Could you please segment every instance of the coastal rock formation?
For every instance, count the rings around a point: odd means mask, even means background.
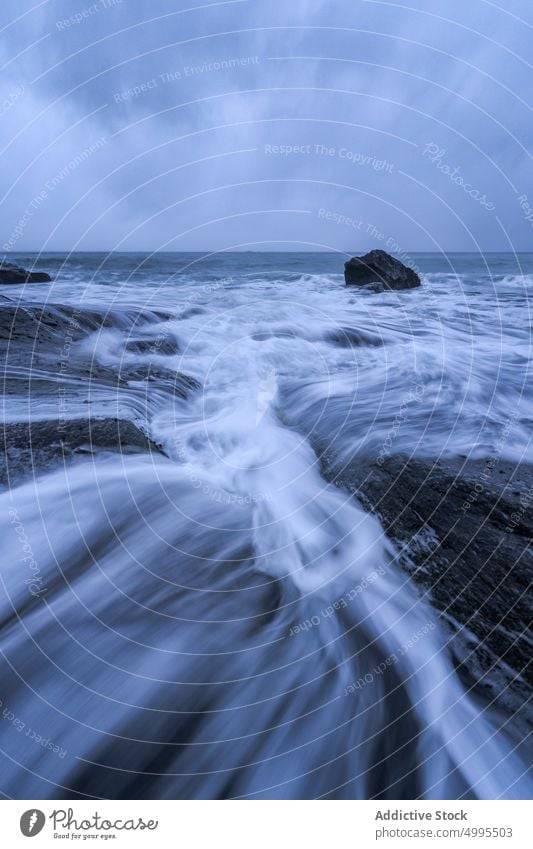
[[[529,634],[531,619],[527,591],[533,578],[533,560],[529,545],[533,532],[530,508],[533,489],[533,467],[497,460],[441,460],[433,462],[398,456],[387,458],[384,463],[358,458],[336,472],[325,462],[323,472],[332,483],[353,493],[367,509],[378,515],[388,535],[395,545],[399,563],[427,596],[448,627],[450,648],[459,674],[466,685],[487,701],[494,700],[501,710],[513,716],[513,721],[527,733],[533,725],[533,712],[530,707],[533,688]]]
[[[4,261],[0,261],[0,284],[15,284],[34,283],[51,282],[51,276],[44,272],[29,272],[23,268]]]
[[[329,331],[326,335],[326,339],[330,342],[344,348],[367,347],[367,346],[378,347],[384,344],[383,339],[376,335],[371,334],[365,331],[350,327],[344,326]]]
[[[112,418],[72,420],[63,424],[57,420],[10,423],[3,424],[0,430],[0,484],[11,487],[80,456],[93,454],[103,450],[124,454],[137,453],[163,453],[161,446],[155,443],[130,421]]]
[[[21,305],[0,294],[0,354],[3,364],[0,386],[13,418],[15,408],[21,420],[4,422],[0,427],[0,485],[10,487],[84,456],[101,452],[138,453],[162,453],[162,449],[128,418],[124,410],[132,410],[137,420],[140,410],[147,409],[151,394],[184,399],[202,386],[195,378],[164,365],[164,356],[174,356],[179,346],[168,327],[169,314],[147,310],[82,309],[75,305],[49,303],[45,306],[27,301]],[[117,355],[104,362],[99,361],[94,353],[99,334],[112,331]],[[47,409],[47,418],[29,422],[22,420],[30,403]],[[121,407],[121,418],[109,418],[109,405]]]
[[[384,251],[375,249],[360,257],[353,257],[345,263],[345,279],[346,285],[356,285],[370,288],[374,291],[395,290],[414,288],[420,286],[420,279],[417,273]]]

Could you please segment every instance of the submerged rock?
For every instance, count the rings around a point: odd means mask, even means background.
[[[349,327],[340,327],[329,331],[326,335],[327,340],[341,347],[349,348],[358,347],[378,347],[384,344],[383,339],[376,335],[373,335],[364,331]]]
[[[160,367],[154,366],[149,362],[133,364],[124,362],[121,365],[118,377],[121,382],[125,382],[129,384],[139,382],[151,382],[161,387],[165,387],[178,397],[187,398],[190,392],[201,388],[201,384],[196,379],[189,375]]]
[[[370,288],[374,291],[397,290],[419,287],[421,282],[417,273],[382,250],[373,250],[363,256],[359,257],[353,257],[345,263],[345,268],[344,272],[346,285],[356,285]]]
[[[15,265],[4,261],[0,261],[0,284],[15,284],[34,283],[51,282],[51,277],[45,272],[30,272],[21,267]]]

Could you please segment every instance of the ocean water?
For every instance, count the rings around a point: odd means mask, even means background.
[[[242,422],[270,383],[274,386],[285,420],[309,439],[335,442],[335,455],[370,454],[380,450],[401,407],[413,410],[394,437],[394,451],[431,457],[446,456],[486,457],[495,449],[508,459],[532,462],[533,393],[527,391],[530,379],[531,299],[533,292],[533,254],[496,254],[414,255],[408,262],[420,272],[424,286],[414,291],[379,294],[357,292],[343,286],[343,257],[335,254],[291,254],[231,253],[205,257],[194,254],[134,255],[76,254],[68,258],[47,254],[35,265],[58,276],[53,285],[17,287],[25,300],[74,305],[80,310],[105,307],[113,312],[131,310],[167,311],[176,316],[172,328],[181,349],[170,365],[199,379],[204,387],[200,404],[230,411],[239,405]],[[129,333],[112,329],[94,336],[94,357],[106,365],[129,357],[123,346]],[[166,416],[157,421],[150,417],[150,426],[161,436]],[[30,255],[19,258],[28,268],[36,258]],[[500,444],[511,423],[513,432]],[[13,297],[16,289],[11,286],[5,293]],[[210,427],[222,420],[213,415]],[[156,351],[159,328],[154,328]]]
[[[1,594],[4,709],[50,744],[39,743],[23,730],[3,734],[3,792],[12,797],[275,798],[523,798],[533,791],[524,758],[498,719],[466,693],[451,663],[437,613],[419,598],[378,521],[351,497],[320,477],[321,455],[339,473],[348,461],[389,456],[499,458],[531,463],[532,392],[529,384],[533,255],[415,255],[408,261],[423,277],[419,290],[375,294],[344,287],[340,254],[93,254],[17,256],[19,263],[50,271],[53,284],[3,288],[2,293],[22,308],[41,303],[57,317],[60,359],[41,350],[34,371],[49,391],[12,394],[3,405],[4,421],[114,417],[130,419],[164,449],[164,454],[124,455],[98,452],[36,477],[0,495],[0,518],[5,557]],[[21,534],[38,568],[42,591],[32,598],[22,577]],[[199,386],[184,397],[175,390],[182,374],[194,379]],[[118,386],[101,375],[111,373],[125,375]],[[71,339],[69,322],[86,332]],[[104,327],[95,325],[94,314],[105,315]]]

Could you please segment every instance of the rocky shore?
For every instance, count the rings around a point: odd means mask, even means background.
[[[420,277],[416,272],[383,250],[375,249],[360,257],[353,257],[345,263],[344,273],[346,285],[357,286],[369,289],[375,292],[381,292],[387,290],[399,290],[416,288],[421,285]]]
[[[462,679],[484,703],[495,702],[504,717],[514,716],[513,726],[525,733],[533,728],[530,611],[526,599],[533,575],[532,536],[533,468],[500,460],[435,460],[391,456],[380,461],[357,457],[340,469],[333,458],[322,457],[324,478],[356,496],[366,509],[377,514],[395,547],[400,565],[437,610],[449,634],[449,646]],[[195,378],[166,367],[164,358],[179,354],[179,341],[164,326],[173,316],[158,312],[82,310],[60,304],[19,306],[6,297],[0,299],[0,354],[3,358],[2,391],[6,397],[48,403],[62,380],[70,397],[92,414],[71,416],[67,421],[45,415],[36,421],[9,421],[2,426],[2,461],[0,483],[10,487],[78,457],[99,452],[159,452],[163,450],[130,420],[103,414],[98,406],[91,408],[93,397],[126,398],[143,410],[155,389],[183,399],[200,387]],[[107,328],[121,329],[124,339],[124,357],[116,368],[103,364],[79,343],[95,332]],[[362,332],[342,328],[333,341],[345,345],[379,345],[381,341]]]
[[[142,419],[152,387],[182,400],[200,386],[195,379],[165,366],[165,358],[177,354],[178,348],[174,335],[164,329],[170,315],[159,312],[79,310],[72,306],[49,303],[46,307],[30,303],[16,304],[9,298],[0,298],[0,356],[3,362],[0,390],[4,396],[7,419],[0,427],[1,441],[0,484],[11,487],[85,454],[109,451],[125,453],[138,452],[162,452],[161,446],[157,445],[130,419],[106,415],[106,408],[129,408],[133,417]],[[85,347],[84,342],[92,334],[110,328],[124,330],[124,357],[114,366],[107,365],[96,358],[92,346]],[[53,416],[40,416],[30,422],[13,420],[12,408],[16,402],[24,413],[37,410],[44,404]]]
[[[323,474],[330,481],[354,494],[366,508],[378,516],[397,551],[399,562],[439,613],[449,632],[449,646],[464,684],[486,702],[494,702],[506,716],[513,715],[513,724],[527,734],[533,726],[533,670],[531,662],[531,610],[528,595],[533,577],[533,523],[531,512],[533,501],[533,467],[505,462],[494,457],[486,461],[461,459],[430,461],[394,456],[381,463],[357,458],[337,472],[324,458]]]

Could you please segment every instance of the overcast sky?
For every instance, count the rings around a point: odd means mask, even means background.
[[[530,0],[410,0],[389,3],[372,0],[238,0],[200,4],[191,0],[47,0],[41,2],[1,0],[0,74],[2,251],[49,250],[195,250],[244,249],[341,250],[353,253],[393,242],[399,251],[436,250],[533,250],[533,185],[531,179],[533,6]]]

